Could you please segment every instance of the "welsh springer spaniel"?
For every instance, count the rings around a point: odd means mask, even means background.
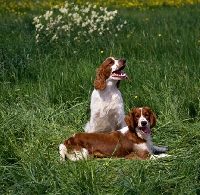
[[[151,132],[150,128],[154,127],[156,123],[156,117],[149,107],[143,107],[141,108],[133,108],[128,115],[125,116],[125,121],[127,126],[119,130],[113,132],[107,133],[82,133],[76,134],[63,142],[63,143],[59,145],[59,152],[63,161],[64,161],[66,157],[72,161],[75,161],[83,159],[87,159],[91,157],[100,157],[98,158],[115,157],[133,159],[145,160],[151,158],[158,158],[168,156],[167,154],[153,155],[155,148],[157,152],[166,152],[168,148],[154,147],[150,137]]]
[[[124,106],[121,94],[119,90],[118,91],[120,80],[126,79],[129,80],[128,76],[124,72],[120,71],[125,68],[126,64],[126,59],[119,59],[112,57],[110,57],[105,60],[97,70],[96,77],[94,83],[94,89],[91,96],[91,101],[90,106],[91,114],[90,119],[85,126],[85,132],[91,133],[92,132],[110,132],[121,128],[126,126],[124,119],[125,116],[124,111]]]

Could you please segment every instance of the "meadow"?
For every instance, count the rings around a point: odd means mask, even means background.
[[[200,138],[200,7],[199,1],[170,1],[165,0],[155,1],[148,0],[144,1],[92,1],[88,4],[84,1],[79,0],[67,5],[64,1],[0,1],[0,133],[0,194],[10,195],[15,194],[71,194],[113,195],[130,194],[198,195],[200,194],[200,156],[199,152]],[[89,105],[96,69],[109,56],[126,59],[128,64],[124,70],[132,81],[121,81],[120,88],[125,106],[125,113],[129,112],[131,108],[139,106],[150,106],[157,116],[157,125],[152,131],[152,139],[155,145],[168,146],[170,157],[156,160],[138,161],[119,159],[92,159],[88,161],[73,162],[67,161],[61,164],[58,152],[58,146],[63,140],[77,132],[83,132],[84,126],[89,119],[90,113]],[[98,14],[100,20],[94,17]]]

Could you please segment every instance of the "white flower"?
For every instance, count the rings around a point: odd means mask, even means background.
[[[39,34],[37,34],[35,38],[36,38],[36,42],[39,42]]]
[[[40,21],[38,17],[34,17],[33,22],[33,24],[41,22]]]
[[[67,8],[68,6],[68,2],[66,2],[64,6],[65,7]]]
[[[55,5],[54,8],[57,9],[60,7],[57,5]]]
[[[91,13],[93,17],[96,17],[97,13],[96,11],[92,11]]]
[[[74,9],[75,11],[79,11],[79,7],[77,6],[75,6]]]
[[[61,7],[59,10],[60,12],[64,14],[68,14],[68,9],[64,8],[66,7]]]
[[[67,31],[71,28],[67,25],[63,25],[62,28],[64,31]]]
[[[101,21],[101,19],[99,18],[97,18],[96,23],[100,23]]]
[[[36,30],[40,30],[45,26],[40,23],[36,25],[35,24]]]
[[[81,11],[84,13],[88,13],[90,10],[90,8],[88,7],[85,8]]]
[[[91,29],[87,32],[89,32],[89,34],[93,33],[93,31],[95,30]]]
[[[43,15],[46,21],[47,19],[48,21],[48,17],[49,18],[52,16],[53,12],[53,11],[45,11],[47,12]]]
[[[56,34],[51,38],[51,42],[52,41],[56,39],[58,39],[58,38]]]
[[[81,38],[85,36],[94,37],[98,35],[102,36],[105,32],[110,31],[117,36],[116,32],[121,30],[125,24],[127,24],[126,20],[122,23],[115,25],[112,24],[113,20],[115,19],[118,12],[117,10],[112,11],[108,11],[106,7],[102,7],[98,8],[98,7],[87,2],[85,5],[77,5],[73,3],[68,4],[67,0],[64,6],[59,6],[57,5],[53,7],[54,9],[47,11],[43,15],[37,16],[33,18],[33,23],[35,26],[37,32],[36,38],[36,42],[41,41],[44,36],[48,37],[51,42],[57,39],[63,35],[68,38],[68,42],[75,40],[81,42]],[[59,11],[59,14],[56,13]]]
[[[82,22],[82,27],[84,27],[88,25],[87,21],[86,23],[85,21],[83,24]]]

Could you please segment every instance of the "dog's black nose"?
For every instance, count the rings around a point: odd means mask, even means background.
[[[119,60],[122,61],[120,62],[126,63],[126,59],[123,58]]]
[[[147,121],[142,121],[141,124],[143,126],[147,125]]]

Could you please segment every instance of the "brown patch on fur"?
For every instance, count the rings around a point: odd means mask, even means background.
[[[100,90],[104,90],[106,87],[106,79],[108,79],[111,73],[111,67],[114,63],[114,60],[111,58],[107,58],[101,65],[97,70],[96,77],[94,83],[94,88]]]

